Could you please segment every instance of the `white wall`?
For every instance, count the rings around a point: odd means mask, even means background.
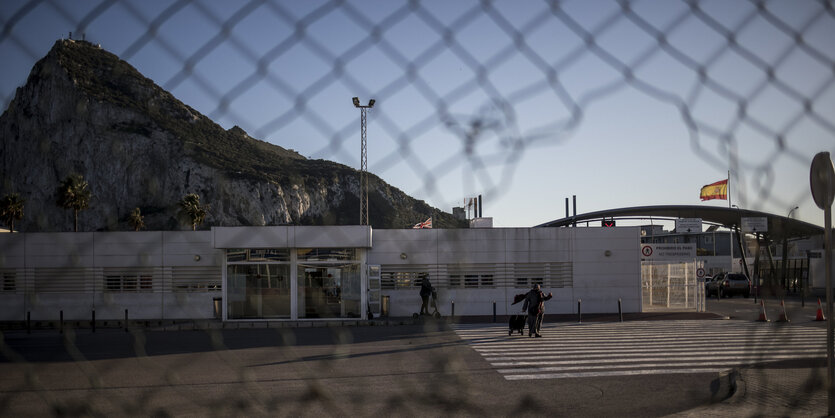
[[[461,265],[568,262],[573,264],[573,287],[551,289],[545,286],[544,291],[553,293],[554,298],[545,304],[547,313],[576,313],[578,299],[582,299],[582,309],[584,313],[618,312],[617,299],[622,298],[624,312],[637,312],[641,311],[640,252],[640,228],[634,227],[615,228],[506,228],[445,230],[437,229],[395,230],[374,230],[374,247],[368,252],[368,263],[384,265],[423,265],[440,279],[444,277],[448,265]],[[511,305],[514,295],[527,292],[529,287],[517,288],[509,281],[509,285],[488,289],[439,288],[439,309],[443,315],[450,315],[454,301],[455,315],[492,315],[495,300],[497,316],[521,311],[521,304]],[[408,316],[418,311],[421,303],[417,288],[411,289],[384,289],[382,294],[390,297],[389,316]]]
[[[16,281],[15,291],[0,291],[0,320],[23,320],[29,311],[33,320],[57,320],[59,311],[64,310],[65,320],[88,320],[95,308],[97,320],[122,319],[127,308],[131,319],[209,318],[213,316],[212,298],[221,296],[220,291],[177,292],[172,290],[173,271],[207,271],[219,277],[222,272],[224,248],[341,247],[366,247],[371,245],[371,230],[367,227],[350,226],[346,227],[259,227],[215,228],[211,231],[50,233],[0,234],[0,272],[14,272]],[[498,268],[529,263],[571,263],[571,286],[552,289],[545,285],[544,291],[553,292],[554,298],[546,304],[547,313],[576,313],[578,298],[583,300],[583,313],[617,312],[617,299],[622,298],[624,312],[637,312],[641,310],[639,227],[619,227],[615,228],[527,228],[380,230],[373,231],[374,244],[367,254],[367,264],[410,266],[430,266],[437,277],[447,279],[449,266]],[[492,315],[495,300],[497,315],[503,315],[521,310],[521,305],[510,305],[515,294],[528,292],[528,286],[516,287],[512,269],[496,272],[497,285],[491,288],[439,288],[439,309],[443,315],[450,315],[453,300],[456,315]],[[154,269],[153,292],[104,292],[104,272],[121,268]],[[383,290],[382,294],[390,296],[390,316],[408,316],[419,310],[421,300],[416,289]],[[35,274],[48,267],[56,270],[55,282],[65,281],[78,290],[53,293],[32,292]]]
[[[213,236],[213,247],[218,248],[339,248],[366,248],[371,247],[372,232],[370,226],[349,225],[347,226],[276,226],[254,227],[213,227],[211,232]]]
[[[15,273],[15,291],[0,291],[0,320],[23,320],[29,312],[32,320],[58,320],[62,310],[65,320],[90,320],[94,309],[97,320],[121,320],[128,308],[129,319],[160,319],[211,318],[213,314],[212,298],[220,296],[220,292],[172,292],[172,268],[197,268],[196,272],[217,269],[219,282],[222,251],[213,248],[211,231],[142,231],[138,232],[23,233],[0,235],[0,273]],[[105,291],[104,276],[115,271],[141,271],[150,271],[153,276],[153,289],[145,291]],[[34,292],[35,276],[45,274],[64,291],[56,292]]]

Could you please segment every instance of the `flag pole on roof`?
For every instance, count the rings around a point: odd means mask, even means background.
[[[728,182],[727,187],[727,193],[729,209],[732,207],[731,202],[731,192],[730,183],[731,185],[730,178],[731,180],[730,174],[730,170],[728,170],[728,174],[727,178]]]

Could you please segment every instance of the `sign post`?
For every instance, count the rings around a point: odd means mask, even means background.
[[[832,247],[831,238],[832,234],[831,215],[831,208],[835,194],[835,169],[828,152],[821,152],[814,157],[811,165],[810,176],[811,189],[814,201],[818,207],[824,210],[824,237],[825,251],[824,255],[825,263],[825,279],[827,307],[827,375],[828,411],[830,416],[835,414],[835,389],[832,384],[835,380],[835,359],[833,355],[835,346],[833,321],[832,278]]]

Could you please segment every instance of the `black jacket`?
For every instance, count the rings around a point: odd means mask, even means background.
[[[552,294],[545,295],[541,290],[531,289],[526,295],[522,309],[528,312],[529,315],[535,315],[545,312],[544,305],[544,301],[550,300],[552,298]]]

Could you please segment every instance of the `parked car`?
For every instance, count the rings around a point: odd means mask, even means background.
[[[706,296],[717,295],[721,298],[724,297],[730,297],[738,294],[748,298],[751,292],[751,281],[744,274],[738,273],[719,273],[705,283],[705,288]]]
[[[704,279],[704,281],[705,295],[709,297],[710,293],[709,287],[713,278],[712,276],[706,276]]]

